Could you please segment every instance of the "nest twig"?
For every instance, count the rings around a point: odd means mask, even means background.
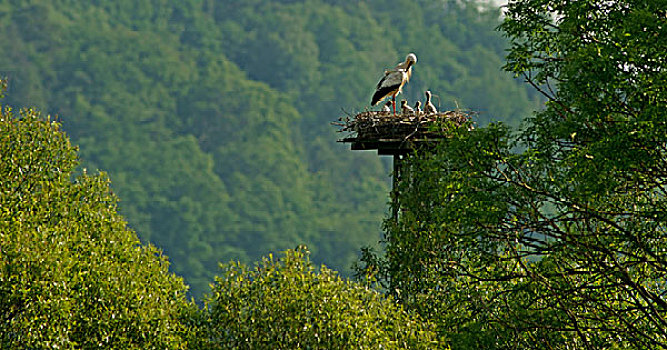
[[[420,113],[399,114],[395,115],[391,112],[377,111],[367,111],[358,114],[352,118],[348,117],[342,118],[332,124],[339,127],[339,132],[348,132],[350,137],[357,141],[387,139],[399,139],[407,141],[409,139],[434,139],[447,137],[449,128],[466,125],[471,129],[471,113],[464,111],[450,111],[430,114]]]

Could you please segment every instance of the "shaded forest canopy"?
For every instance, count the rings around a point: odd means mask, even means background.
[[[170,257],[172,271],[184,276],[194,296],[206,292],[220,260],[252,261],[267,253],[306,243],[313,250],[313,260],[346,273],[363,245],[377,245],[386,208],[389,170],[374,153],[344,152],[328,122],[338,117],[341,109],[364,110],[380,73],[411,51],[420,56],[412,79],[401,96],[413,102],[428,89],[439,92],[434,101],[441,109],[470,108],[480,112],[480,120],[517,121],[539,105],[537,96],[501,70],[506,43],[494,29],[499,23],[499,10],[487,6],[449,1],[387,1],[344,2],[331,0],[277,1],[262,0],[221,2],[186,0],[180,2],[109,0],[87,2],[34,0],[26,1],[0,0],[0,73],[11,81],[3,104],[36,107],[47,113],[59,116],[73,143],[79,146],[83,168],[107,170],[122,213],[144,242],[154,243]]]
[[[330,102],[362,117],[341,125],[372,141],[379,122],[402,127],[384,130],[410,139],[414,130],[430,137],[432,128],[421,129],[421,115],[368,112],[360,82],[392,62],[385,50],[414,51],[421,57],[443,46],[402,47],[403,40],[423,44],[426,39],[450,40],[454,55],[438,57],[440,64],[466,61],[468,39],[493,53],[498,48],[483,41],[485,25],[497,21],[498,13],[476,5],[437,1],[387,1],[348,3],[317,1],[271,3],[259,1],[218,5],[211,1],[166,5],[160,0],[142,3],[99,1],[90,4],[0,1],[0,65],[14,81],[12,106],[35,105],[62,113],[65,124],[32,108],[0,107],[0,349],[29,348],[216,349],[220,348],[501,349],[667,349],[667,210],[667,148],[664,142],[667,98],[667,18],[662,0],[508,1],[501,27],[510,47],[503,68],[540,90],[546,102],[514,129],[503,123],[442,124],[448,135],[395,158],[389,217],[382,221],[383,246],[361,248],[353,282],[325,266],[316,267],[304,246],[277,255],[262,252],[297,241],[313,243],[320,260],[353,261],[358,242],[372,240],[385,207],[373,201],[386,198],[385,166],[373,155],[356,155],[333,144]],[[183,273],[196,296],[206,290],[206,275],[216,274],[202,309],[187,295],[188,285],[172,271]],[[401,96],[411,100],[427,87],[442,96],[450,90],[415,84]],[[531,95],[502,74],[503,93],[518,92],[514,98]],[[462,33],[471,26],[481,30],[462,41],[446,39],[453,28]],[[109,178],[117,180],[125,211],[131,225],[124,220]],[[421,59],[426,82],[453,82],[434,78],[429,61]],[[253,265],[237,260],[211,268],[215,260],[250,259],[258,253],[264,257]],[[260,13],[269,24],[289,26],[271,33],[254,17]],[[63,129],[70,129],[87,158],[80,167],[79,150]],[[173,266],[151,242],[156,242],[173,256]],[[333,47],[338,55],[335,62],[319,54]],[[332,17],[346,23],[330,32]],[[6,81],[0,78],[0,95],[5,95]],[[428,25],[427,37],[414,33]],[[96,170],[102,166],[110,168],[110,176]],[[132,227],[143,227],[142,241]],[[267,49],[274,57],[254,56]],[[462,106],[477,111],[470,99]],[[357,38],[386,39],[367,43]],[[325,40],[342,33],[339,42]]]

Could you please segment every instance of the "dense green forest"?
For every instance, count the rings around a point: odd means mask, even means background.
[[[667,48],[667,14],[664,1],[597,1],[524,0],[510,1],[501,30],[512,40],[504,68],[522,77],[547,97],[545,108],[528,117],[518,131],[501,124],[455,130],[433,150],[411,154],[405,160],[397,186],[401,197],[394,209],[400,214],[385,221],[387,244],[379,255],[367,249],[362,260],[369,275],[404,306],[438,325],[453,349],[667,349],[667,187],[667,127],[667,64],[663,58]]]
[[[325,263],[347,276],[361,246],[377,246],[388,199],[389,169],[374,153],[347,152],[328,123],[344,114],[365,109],[382,70],[392,66],[410,52],[415,52],[419,60],[403,96],[413,101],[430,88],[440,109],[469,108],[480,112],[479,121],[502,120],[514,123],[537,107],[538,97],[501,69],[507,43],[494,29],[500,22],[499,9],[454,1],[374,1],[352,2],[316,0],[292,1],[134,1],[0,0],[0,74],[10,79],[5,105],[32,106],[59,118],[73,143],[79,147],[83,168],[106,171],[120,200],[120,211],[143,241],[153,243],[170,257],[172,270],[185,278],[196,297],[207,291],[220,261],[237,260],[248,263],[270,252],[307,244],[316,263]]]
[[[187,288],[182,279],[169,271],[167,259],[152,245],[142,244],[118,212],[118,200],[111,190],[105,173],[74,173],[78,165],[77,152],[57,121],[32,109],[13,110],[5,106],[0,112],[0,306],[0,349],[35,349],[56,348],[79,349],[212,349],[297,348],[428,349],[445,344],[431,323],[399,306],[390,298],[364,284],[342,280],[336,272],[323,266],[316,269],[309,259],[309,252],[303,247],[287,251],[276,259],[271,254],[252,267],[238,262],[222,265],[204,309],[185,299]]]
[[[107,2],[0,2],[0,66],[11,81],[0,80],[0,348],[237,349],[667,349],[667,63],[667,14],[662,0],[510,0],[503,14],[484,5],[444,1],[304,1],[184,2],[176,6],[157,0],[151,3]],[[440,97],[440,109],[449,99],[481,113],[471,126],[440,118],[430,130],[444,133],[437,144],[404,155],[393,193],[387,194],[387,169],[375,154],[354,154],[336,143],[328,122],[340,113],[365,109],[378,72],[400,60],[409,50],[421,57],[403,97],[414,99],[427,87]],[[347,262],[356,260],[354,281],[319,263],[324,261],[345,272]],[[535,90],[530,90],[499,71],[502,67]],[[491,29],[498,24],[506,43]]]

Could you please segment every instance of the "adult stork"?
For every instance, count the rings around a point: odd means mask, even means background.
[[[396,103],[395,98],[400,93],[403,86],[406,82],[408,82],[411,75],[413,65],[417,62],[417,58],[414,53],[410,53],[406,57],[405,61],[400,63],[393,69],[385,71],[385,75],[378,83],[374,94],[371,101],[371,105],[374,106],[387,97],[392,96],[392,103],[394,114],[396,114]]]

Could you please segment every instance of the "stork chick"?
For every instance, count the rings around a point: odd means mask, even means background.
[[[384,112],[391,112],[391,111],[392,102],[391,101],[387,101],[383,107],[382,110]]]
[[[414,108],[414,110],[417,114],[421,114],[422,112],[421,105],[421,101],[417,100],[419,101],[416,101]]]
[[[431,101],[431,92],[427,90],[428,91],[425,91],[426,100],[424,110],[427,115],[429,114],[433,114],[437,113],[437,110]]]
[[[414,109],[408,105],[406,100],[402,100],[401,103],[401,108],[402,114],[412,114],[414,113]]]

